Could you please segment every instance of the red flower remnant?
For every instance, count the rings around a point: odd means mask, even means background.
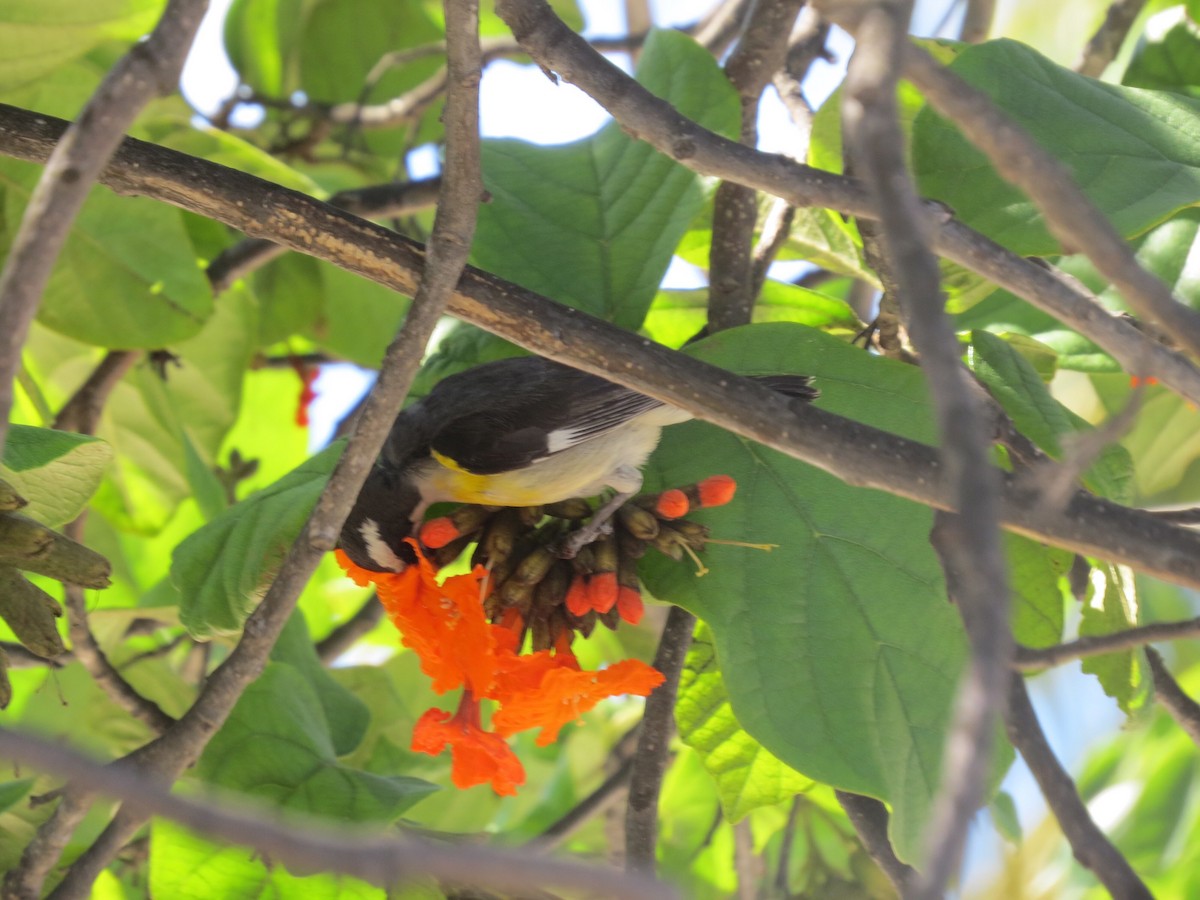
[[[438,549],[448,544],[460,536],[459,530],[450,517],[444,516],[424,522],[420,530],[420,542],[431,549]]]
[[[296,424],[300,427],[307,427],[309,423],[309,408],[317,396],[314,384],[320,373],[319,367],[306,365],[297,358],[293,357],[291,361],[293,367],[301,379],[302,385],[295,417]]]
[[[697,487],[701,507],[705,508],[727,504],[732,500],[736,492],[736,481],[728,475],[715,475],[707,478],[698,483]]]
[[[605,698],[621,694],[647,695],[664,680],[664,676],[648,665],[636,660],[624,660],[598,672],[584,671],[560,666],[546,673],[537,692],[525,692],[506,701],[493,718],[493,725],[499,735],[509,735],[525,729],[541,727],[536,742],[541,747],[553,742],[564,725],[578,719]]]
[[[1143,385],[1148,387],[1159,384],[1159,378],[1152,376],[1141,377],[1135,375],[1130,377],[1130,386],[1135,389]]]
[[[460,790],[488,782],[498,795],[515,796],[517,787],[525,782],[525,773],[522,764],[502,737],[481,728],[480,705],[470,691],[464,691],[457,712],[453,715],[440,709],[429,709],[418,721],[414,729],[411,750],[437,756],[449,745],[452,756],[451,779]]]
[[[655,512],[662,519],[677,519],[687,515],[690,505],[686,494],[681,490],[673,488],[662,492],[655,501]]]

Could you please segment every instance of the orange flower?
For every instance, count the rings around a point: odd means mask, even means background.
[[[537,690],[526,690],[505,699],[492,720],[497,733],[505,736],[533,727],[542,728],[535,742],[541,747],[553,743],[563,725],[575,720],[605,698],[622,694],[647,695],[664,680],[664,675],[648,665],[636,660],[624,660],[598,672],[582,671],[560,665],[547,672]]]
[[[432,679],[434,691],[441,693],[464,685],[480,696],[486,696],[492,687],[497,669],[497,647],[493,629],[483,612],[481,582],[486,574],[481,567],[467,575],[450,576],[439,585],[434,567],[417,551],[418,562],[401,573],[378,573],[360,569],[339,555],[339,561],[356,582],[365,577],[374,583],[379,597],[392,621],[401,632],[402,643],[420,657],[422,671]],[[416,549],[416,542],[408,541]]]
[[[437,756],[449,744],[452,755],[451,780],[460,790],[488,782],[497,794],[514,796],[518,786],[525,782],[525,773],[519,760],[502,737],[482,729],[480,722],[480,705],[469,690],[463,692],[458,710],[453,716],[448,712],[437,709],[428,710],[415,725],[411,750]]]

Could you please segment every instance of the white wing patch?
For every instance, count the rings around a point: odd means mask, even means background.
[[[382,538],[379,526],[374,519],[366,518],[359,527],[360,533],[370,557],[377,565],[395,572],[402,572],[407,568],[407,564],[401,560]]]

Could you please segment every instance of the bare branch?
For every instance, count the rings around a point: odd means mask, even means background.
[[[966,0],[966,9],[960,34],[960,40],[969,43],[976,43],[986,40],[990,31],[995,9],[996,0]]]
[[[102,409],[113,389],[143,355],[138,351],[114,350],[108,352],[93,372],[62,407],[54,420],[53,429],[72,431],[94,435]]]
[[[329,664],[337,659],[362,637],[374,629],[383,618],[385,609],[373,591],[363,605],[352,617],[335,628],[327,636],[317,643],[315,649],[322,662]]]
[[[708,331],[713,332],[750,322],[757,295],[755,284],[752,245],[757,216],[757,198],[754,189],[726,180],[717,189],[714,204],[709,272]],[[725,67],[727,77],[738,92],[741,106],[740,142],[749,148],[758,144],[757,120],[761,95],[774,73],[782,68],[786,54],[788,38],[804,0],[763,0],[749,7],[747,20],[737,45]]]
[[[1146,0],[1115,0],[1108,9],[1104,20],[1085,46],[1073,69],[1078,73],[1099,79],[1108,66],[1117,56],[1134,22],[1146,4]]]
[[[1038,206],[1051,233],[1065,246],[1081,251],[1116,289],[1145,323],[1168,335],[1195,356],[1200,355],[1200,314],[1175,298],[1167,285],[1140,265],[1127,242],[1075,183],[1068,169],[1046,151],[993,103],[986,93],[967,84],[916,45],[907,44],[904,53],[904,71],[933,107],[957,125],[966,137],[982,151],[1003,177],[1017,186]],[[1136,367],[1129,370],[1136,375],[1146,374]]]
[[[432,206],[436,203],[441,181],[440,177],[396,184],[377,185],[340,192],[329,199],[330,204],[364,218],[406,215]],[[215,294],[219,294],[230,288],[235,282],[287,252],[288,248],[261,238],[248,238],[231,246],[216,257],[205,270]]]
[[[672,607],[668,615],[653,664],[667,678],[647,699],[630,781],[626,821],[626,871],[653,874],[655,867],[658,827],[657,803],[669,756],[670,739],[674,731],[674,710],[680,678],[696,619],[692,614],[679,607]]]
[[[907,173],[895,96],[912,0],[887,0],[865,10],[853,26],[857,44],[845,85],[843,124],[846,144],[858,170],[879,200],[882,247],[895,290],[937,410],[944,468],[958,514],[938,513],[933,541],[946,574],[947,586],[962,616],[972,653],[968,670],[962,679],[942,766],[943,774],[925,837],[925,865],[910,894],[915,898],[939,899],[959,867],[969,821],[983,800],[990,764],[995,722],[1004,701],[1003,686],[1013,648],[1008,623],[1008,579],[999,530],[1000,482],[989,462],[989,442],[984,419],[962,361],[953,325],[944,311],[937,261],[928,248],[929,220]]]
[[[901,897],[908,897],[907,892],[916,879],[916,871],[898,859],[888,837],[888,812],[884,804],[876,799],[844,791],[836,790],[835,794],[871,859],[880,867]]]
[[[5,269],[0,276],[0,447],[4,447],[13,394],[13,379],[20,362],[21,350],[50,274],[75,218],[92,185],[107,164],[139,110],[154,97],[174,91],[185,56],[208,5],[207,0],[170,0],[152,34],[136,46],[110,71],[53,152],[27,206],[22,222],[11,244]]]
[[[550,852],[568,839],[589,820],[611,808],[620,797],[629,780],[633,767],[633,755],[628,755],[620,764],[601,784],[567,813],[526,844],[527,848],[541,852]]]
[[[664,900],[676,896],[669,887],[610,869],[464,844],[454,845],[381,835],[378,831],[352,830],[343,822],[335,828],[319,828],[309,821],[266,816],[222,802],[170,793],[169,779],[151,777],[126,761],[105,766],[57,744],[0,727],[0,757],[55,774],[88,791],[126,800],[125,808],[138,810],[141,817],[162,816],[215,839],[255,848],[266,857],[309,871],[314,869],[345,874],[385,887],[425,877],[518,893],[550,884],[586,893],[600,892],[608,896]]]
[[[449,313],[531,350],[663,400],[708,421],[826,470],[849,484],[880,489],[939,509],[950,504],[935,450],[807,405],[794,406],[760,385],[662,347],[469,266],[449,304]],[[129,138],[104,178],[114,189],[157,198],[333,263],[407,295],[412,295],[424,261],[421,245],[385,229],[347,215],[303,195],[243,173]],[[1078,492],[1065,510],[1036,510],[1036,491],[1015,475],[1005,475],[1003,525],[1012,531],[1086,555],[1104,558],[1181,585],[1200,586],[1200,536],[1142,513]],[[61,121],[0,105],[0,152],[42,162],[64,126]],[[960,225],[981,268],[996,266],[1018,276],[1025,286],[1063,291],[1078,300],[1080,295],[1043,268],[1016,257]],[[1169,369],[1184,382],[1199,373],[1180,355],[1161,348],[1159,378]],[[1154,344],[1129,326],[1095,306],[1099,320],[1126,329],[1153,352]],[[837,194],[850,201],[859,191],[853,182],[839,178]],[[848,205],[870,208],[862,198]]]
[[[1112,895],[1127,900],[1150,900],[1153,895],[1091,818],[1072,780],[1053,753],[1046,739],[1029,698],[1022,675],[1013,674],[1010,679],[1008,708],[1005,717],[1009,739],[1027,763],[1080,864],[1091,870]]]
[[[1200,705],[1184,692],[1167,668],[1161,656],[1152,647],[1146,647],[1145,652],[1153,677],[1156,698],[1194,742],[1200,747]]]
[[[1043,648],[1018,647],[1012,666],[1019,671],[1034,672],[1082,658],[1133,649],[1155,642],[1187,639],[1200,637],[1200,618],[1181,621],[1154,623],[1108,634],[1082,637],[1072,641]]]

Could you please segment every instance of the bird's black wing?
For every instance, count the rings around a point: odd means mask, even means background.
[[[423,402],[427,417],[437,424],[432,429],[431,448],[469,472],[486,475],[523,468],[570,447],[603,434],[663,403],[605,380],[544,359],[532,357],[497,361],[442,380]]]

